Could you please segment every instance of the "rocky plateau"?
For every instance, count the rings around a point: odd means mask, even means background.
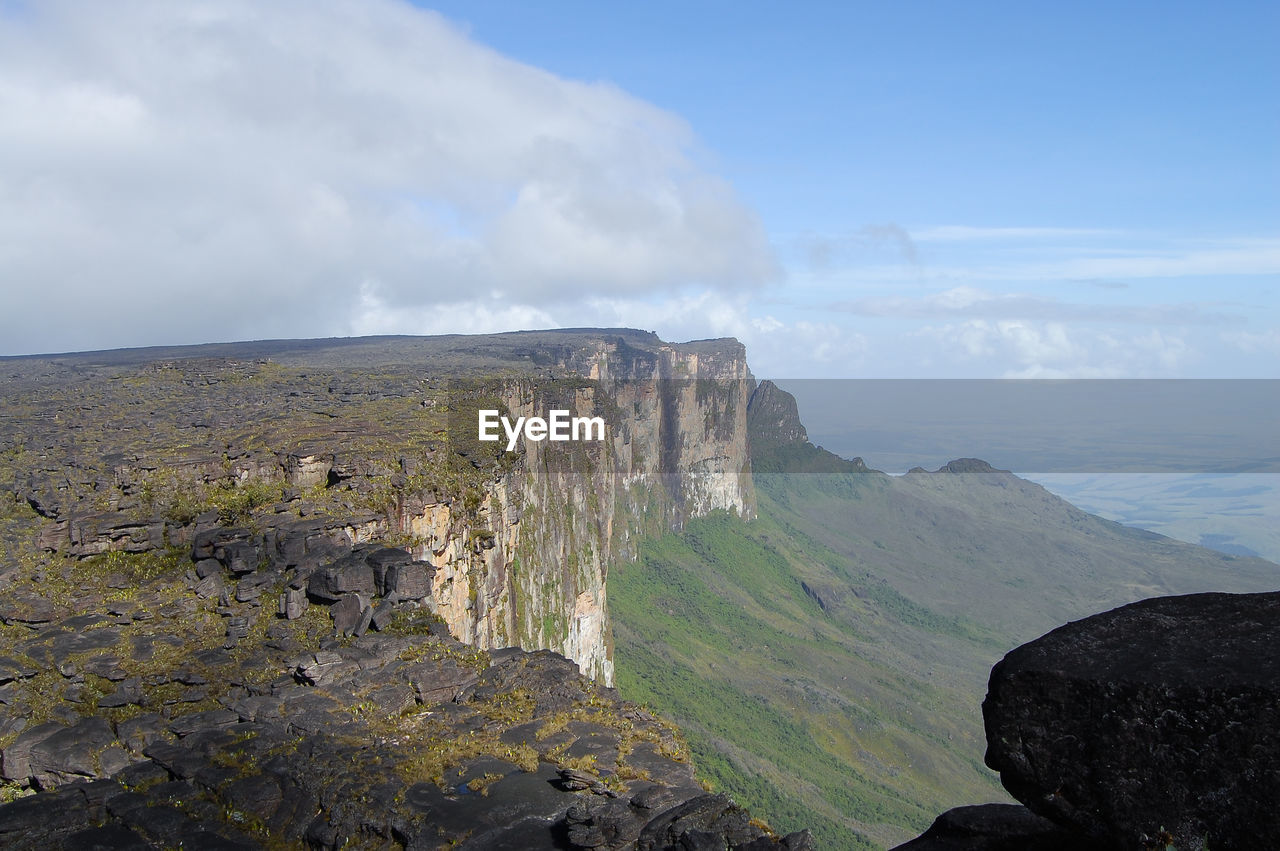
[[[745,422],[752,381],[741,345],[729,340],[671,346],[642,331],[583,331],[501,335],[485,338],[379,338],[224,345],[0,359],[0,592],[0,764],[7,803],[0,807],[0,843],[12,848],[807,848],[807,834],[776,837],[728,799],[697,784],[679,730],[612,690],[612,648],[605,578],[612,563],[633,553],[636,537],[715,509],[753,512]],[[528,442],[513,454],[476,441],[475,414],[482,406],[526,416],[554,407],[607,418],[606,441],[566,446]]]

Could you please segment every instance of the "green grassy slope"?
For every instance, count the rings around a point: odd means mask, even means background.
[[[919,473],[897,478],[874,473],[758,474],[759,518],[749,523],[724,513],[692,521],[680,532],[644,542],[637,563],[620,566],[610,577],[610,603],[615,625],[617,678],[623,693],[666,712],[687,730],[702,777],[735,796],[782,831],[811,826],[826,848],[887,848],[922,831],[939,812],[956,805],[1006,799],[993,774],[984,768],[980,705],[989,669],[1007,650],[1064,622],[1144,596],[1205,590],[1264,590],[1280,586],[1280,567],[1256,559],[1236,559],[1121,527],[1079,511],[1032,484],[1002,473]],[[802,469],[822,467],[817,456]]]

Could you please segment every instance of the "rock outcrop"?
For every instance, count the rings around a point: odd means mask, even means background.
[[[843,459],[809,442],[806,428],[800,420],[795,397],[768,380],[759,383],[750,397],[747,409],[747,433],[750,444],[753,473],[776,474],[816,473],[821,474],[869,472],[862,458]]]
[[[212,527],[232,528],[246,574],[250,556],[288,567],[311,567],[333,550],[379,540],[402,544],[429,569],[431,592],[423,597],[461,640],[482,648],[554,649],[606,684],[612,680],[611,635],[605,578],[613,561],[633,556],[637,538],[720,508],[751,515],[754,505],[747,448],[746,406],[754,385],[741,344],[729,339],[670,345],[645,332],[584,330],[462,337],[280,342],[7,359],[0,444],[9,457],[0,474],[15,498],[45,518],[39,542],[45,550],[79,557],[190,546]],[[599,443],[522,442],[509,454],[503,445],[477,442],[476,410],[490,405],[513,417],[543,415],[552,407],[606,419],[606,439]]]
[[[407,500],[397,515],[397,529],[427,542],[414,555],[435,565],[437,610],[461,639],[481,647],[550,647],[578,661],[584,672],[612,682],[611,640],[605,579],[612,561],[633,558],[639,536],[681,527],[686,520],[720,508],[749,516],[755,511],[747,446],[746,409],[753,384],[741,345],[732,340],[643,347],[621,338],[587,344],[559,367],[569,379],[486,382],[475,388],[456,381],[450,391],[450,430],[469,451],[474,436],[476,399],[493,399],[494,390],[509,417],[545,416],[550,407],[568,410],[575,416],[601,415],[608,423],[603,444],[523,441],[521,459],[484,486],[474,523],[461,535],[455,531],[467,506]]]
[[[926,832],[916,839],[897,847],[896,851],[1082,851],[1080,837],[1021,806],[1009,804],[986,804],[954,808],[940,815]]]
[[[644,711],[580,676],[573,662],[547,651],[500,650],[490,658],[443,636],[367,636],[351,644],[304,654],[269,688],[234,686],[220,690],[220,708],[172,716],[153,711],[114,723],[99,717],[42,724],[25,732],[3,752],[6,777],[30,776],[38,784],[56,789],[0,806],[0,843],[12,849],[157,848],[178,847],[248,849],[263,847],[537,849],[703,848],[810,849],[805,833],[773,838],[723,797],[708,795],[697,785],[675,732]]]
[[[1201,594],[1147,600],[1067,625],[1013,651],[993,669],[984,715],[988,739],[987,764],[1000,772],[1003,785],[1032,809],[1095,840],[1123,847],[1147,845],[1221,849],[1256,848],[1264,838],[1280,835],[1280,676],[1280,595]]]
[[[755,389],[750,398],[747,415],[748,430],[751,436],[753,450],[764,449],[779,445],[808,443],[807,432],[799,417],[796,400],[793,395],[780,389],[771,380],[763,380]]]
[[[1010,808],[975,821],[954,810],[906,849],[995,848],[1246,849],[1269,847],[1280,832],[1280,669],[1280,593],[1258,594],[1202,594],[1148,599],[1065,625],[1009,653],[992,671],[987,699],[983,705],[988,744],[986,763],[1000,773],[1002,784],[1039,817]]]
[[[552,651],[480,650],[457,641],[425,604],[431,569],[403,549],[372,544],[314,549],[311,563],[289,565],[265,556],[239,532],[218,527],[196,535],[194,563],[186,554],[129,554],[109,560],[94,558],[28,573],[19,563],[0,572],[8,591],[0,636],[0,768],[5,796],[30,794],[0,807],[0,846],[17,849],[158,848],[469,848],[474,849],[811,848],[806,834],[775,838],[739,808],[696,784],[685,744],[676,728],[580,673],[576,663]],[[35,610],[41,594],[57,602]]]

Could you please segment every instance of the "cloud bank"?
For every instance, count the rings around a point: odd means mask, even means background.
[[[779,271],[757,218],[699,158],[696,137],[683,120],[604,83],[573,82],[509,59],[473,41],[441,17],[394,0],[172,3],[126,0],[117,3],[61,2],[4,6],[0,14],[0,256],[6,310],[0,313],[0,347],[14,353],[176,342],[379,332],[484,331],[546,323],[586,298],[646,299],[656,293],[735,292],[774,280]]]

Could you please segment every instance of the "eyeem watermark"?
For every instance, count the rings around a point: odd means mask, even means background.
[[[546,439],[553,441],[603,441],[605,437],[605,421],[601,416],[590,417],[570,416],[569,410],[553,409],[548,412],[548,417],[517,417],[514,423],[495,409],[479,409],[478,414],[478,437],[479,441],[494,442],[499,441],[501,436],[497,431],[500,425],[507,438],[506,451],[513,451],[521,434],[528,440],[539,441]]]

